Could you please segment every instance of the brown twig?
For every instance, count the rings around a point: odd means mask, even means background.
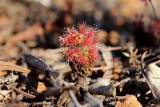
[[[91,69],[92,71],[101,70],[110,70],[115,68],[104,67],[106,66],[102,67],[92,67]],[[120,68],[122,68],[122,66],[117,66]]]
[[[17,34],[16,34],[7,41],[6,48],[7,50],[8,48],[11,49],[18,41],[27,40],[33,40],[34,39],[36,35],[42,35],[43,34],[43,30],[40,24],[38,23],[37,23],[33,25],[27,29]]]
[[[68,93],[71,99],[76,107],[87,107],[87,105],[81,105],[78,101],[75,95],[74,96],[74,92],[71,90],[69,90]],[[61,81],[63,82],[65,86],[69,87],[69,84],[63,80]]]
[[[33,95],[25,92],[15,87],[12,87],[13,89],[24,96],[25,96],[32,99],[36,97],[36,96]]]
[[[37,103],[33,103],[32,106],[45,105],[53,105],[53,103],[49,102],[35,102]]]
[[[113,87],[116,87],[129,81],[131,78],[127,78],[123,80],[114,84],[113,83]]]
[[[155,14],[155,18],[158,22],[158,16],[157,16],[155,8],[152,1],[153,0],[149,0],[150,3],[153,10],[154,16]]]
[[[153,88],[152,87],[152,86],[148,80],[145,74],[145,72],[143,68],[139,65],[139,62],[136,61],[137,66],[138,65],[138,69],[139,69],[142,75],[149,87],[152,92],[153,97],[156,101],[157,99],[157,97],[155,93]]]
[[[29,69],[19,66],[9,62],[0,61],[0,70],[6,70],[17,71],[25,73],[29,73],[31,71]]]

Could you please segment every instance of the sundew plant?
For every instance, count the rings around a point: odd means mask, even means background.
[[[66,58],[67,58],[69,63],[71,62],[75,64],[73,65],[77,65],[80,66],[83,70],[87,71],[91,68],[95,61],[99,59],[98,49],[99,39],[96,34],[97,34],[97,30],[95,28],[87,26],[85,23],[80,23],[82,24],[78,24],[77,29],[72,27],[70,28],[66,28],[65,32],[61,38],[60,36],[60,43],[63,48],[64,46],[64,54]]]

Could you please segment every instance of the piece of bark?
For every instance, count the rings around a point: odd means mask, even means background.
[[[85,92],[83,97],[84,101],[83,99],[83,104],[89,104],[89,107],[103,107],[102,101],[94,97],[90,94],[87,92]]]
[[[44,97],[52,96],[56,97],[60,96],[60,93],[61,95],[64,89],[65,88],[56,88],[54,89],[49,89],[45,91],[42,93]]]
[[[36,90],[38,91],[36,92],[42,92],[46,90],[47,90],[47,88],[44,83],[40,82],[38,82],[38,85]]]
[[[110,96],[114,96],[114,93],[115,91],[112,84],[111,84],[107,86],[100,86],[96,87],[92,88],[94,87],[91,88],[90,86],[89,91],[90,93],[95,95],[99,95]]]
[[[25,61],[29,67],[31,67],[35,69],[38,70],[37,72],[36,71],[34,71],[35,74],[39,74],[39,73],[45,73],[46,70],[47,70],[48,66],[42,61],[37,58],[31,55],[26,54],[24,56]],[[39,72],[38,72],[39,71]]]
[[[115,96],[115,91],[113,85],[108,82],[111,81],[106,78],[98,78],[96,82],[96,83],[93,84],[89,86],[89,91],[91,94],[98,95],[111,96]]]
[[[3,70],[5,71],[2,70],[0,73],[0,77],[3,77],[7,75],[7,71]]]
[[[52,68],[47,65],[42,61],[35,57],[31,55],[26,55],[28,54],[24,55],[24,58],[26,62],[28,65],[29,66],[35,69],[38,69],[36,70],[40,72],[38,72],[34,71],[35,74],[46,73],[51,76],[55,79],[59,77],[60,76],[61,76],[59,72],[54,71]]]
[[[153,96],[156,101],[160,104],[160,84],[159,86],[160,78],[160,67],[158,65],[160,62],[160,60],[157,61],[147,65],[146,69],[146,73],[145,71],[149,84],[150,83],[151,86],[150,86],[152,93]]]
[[[129,96],[126,96],[118,101],[116,102],[115,107],[142,107],[142,104],[141,106],[140,101],[139,103],[136,97],[132,95],[127,95]]]
[[[0,100],[6,100],[4,99],[8,100],[9,99],[6,99],[10,97],[6,97],[11,93],[11,90],[1,90],[0,93]]]

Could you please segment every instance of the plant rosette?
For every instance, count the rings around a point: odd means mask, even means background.
[[[95,28],[87,26],[85,23],[81,23],[83,24],[78,24],[78,25],[77,29],[73,28],[66,28],[65,32],[61,38],[60,36],[60,43],[63,48],[64,46],[64,54],[70,64],[72,71],[75,70],[77,71],[75,72],[80,72],[85,75],[87,74],[91,74],[90,69],[93,65],[95,61],[99,59],[98,49],[99,39],[97,35],[97,30]]]

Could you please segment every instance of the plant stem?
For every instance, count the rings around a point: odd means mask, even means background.
[[[157,20],[158,22],[158,16],[157,16],[155,8],[153,4],[152,0],[149,0],[150,3],[154,13],[156,21]]]

